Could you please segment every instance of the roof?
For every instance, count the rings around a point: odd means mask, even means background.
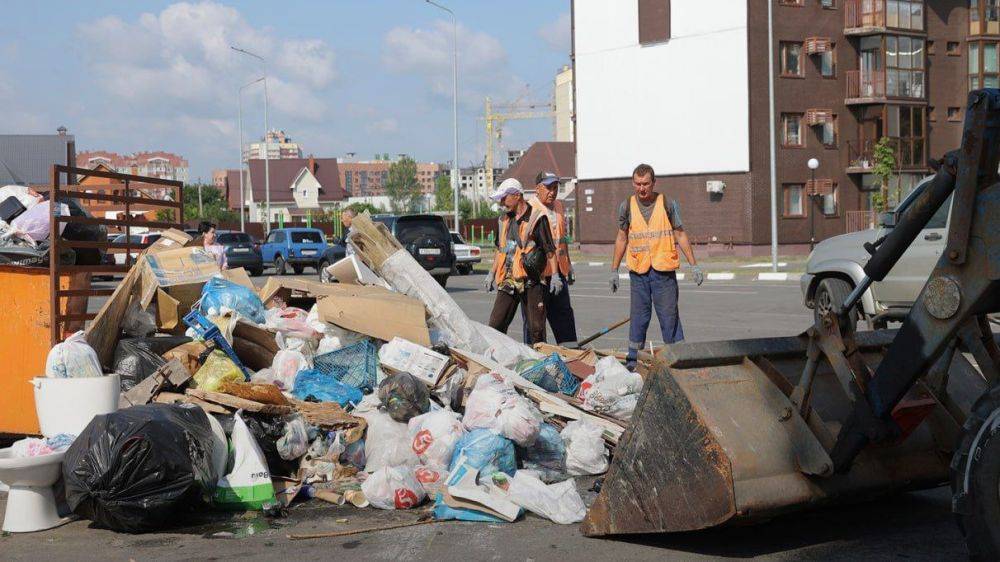
[[[535,185],[535,178],[538,173],[543,171],[552,172],[564,180],[576,177],[575,164],[575,148],[573,142],[536,142],[519,158],[515,165],[508,169],[496,182],[499,182],[512,177],[517,179],[525,189],[532,189]]]
[[[302,170],[312,163],[314,167],[313,174],[321,186],[319,196],[320,203],[344,200],[347,195],[341,184],[337,158],[297,158],[269,160],[270,176],[270,198],[271,202],[294,203],[292,188],[293,183]],[[262,202],[266,200],[265,189],[266,182],[264,177],[265,163],[264,159],[250,159],[249,164],[249,176],[254,202]],[[238,208],[239,192],[239,179],[238,172],[232,172],[234,183],[229,184],[230,202],[236,201]]]
[[[0,135],[0,185],[14,184],[29,185],[47,185],[51,183],[51,168],[52,164],[75,165],[75,141],[73,135],[46,135]]]

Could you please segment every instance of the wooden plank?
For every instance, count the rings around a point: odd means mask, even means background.
[[[131,298],[138,292],[139,268],[133,268],[119,284],[112,295],[104,304],[86,330],[87,341],[96,351],[101,362],[104,367],[110,369],[114,351],[120,331],[120,324]],[[53,298],[57,298],[54,291]]]
[[[188,369],[178,360],[174,359],[161,366],[151,375],[120,395],[119,408],[125,408],[136,405],[146,404],[165,387],[177,388],[185,384],[191,379],[192,375]]]
[[[283,406],[264,404],[257,402],[222,393],[207,391],[200,389],[187,389],[185,392],[187,395],[235,409],[241,409],[250,412],[277,415],[286,415],[292,413],[293,409],[289,406]]]

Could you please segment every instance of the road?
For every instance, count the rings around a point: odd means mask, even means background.
[[[575,525],[560,526],[531,515],[511,525],[442,522],[389,531],[306,541],[289,541],[287,534],[356,529],[415,519],[415,513],[334,507],[316,500],[295,505],[285,518],[270,520],[255,516],[213,516],[209,522],[168,532],[130,536],[89,528],[87,522],[74,522],[56,530],[33,534],[0,537],[0,551],[4,560],[64,559],[89,560],[238,558],[245,560],[344,558],[348,559],[465,561],[470,560],[690,560],[758,557],[765,560],[956,559],[967,557],[961,537],[950,514],[950,495],[945,488],[926,492],[901,494],[867,503],[785,516],[760,525],[670,536],[647,536],[617,540],[583,538]],[[681,282],[682,321],[689,341],[797,334],[809,325],[811,313],[803,308],[797,283],[707,282],[701,287]],[[606,269],[580,267],[578,283],[571,288],[581,338],[628,314],[627,282],[614,297],[608,293]],[[448,290],[474,320],[486,321],[494,297],[481,290],[482,275],[451,278]],[[601,347],[625,347],[627,326],[599,340]],[[577,481],[589,502],[588,481]],[[520,333],[519,320],[515,320],[510,333]],[[649,335],[659,333],[655,319]]]

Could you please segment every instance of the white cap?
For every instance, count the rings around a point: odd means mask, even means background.
[[[524,192],[521,183],[515,178],[508,178],[499,184],[498,188],[490,195],[490,199],[499,202],[507,195],[518,194],[524,195]]]

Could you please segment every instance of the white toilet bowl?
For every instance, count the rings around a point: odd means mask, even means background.
[[[12,448],[0,449],[0,481],[10,487],[2,530],[8,532],[28,532],[44,530],[60,525],[69,519],[59,517],[52,487],[61,476],[64,452],[32,457],[14,458]],[[43,436],[52,437],[60,433],[79,435],[95,416],[117,411],[120,381],[118,374],[103,377],[74,379],[36,378],[30,382],[35,388],[36,411]]]

